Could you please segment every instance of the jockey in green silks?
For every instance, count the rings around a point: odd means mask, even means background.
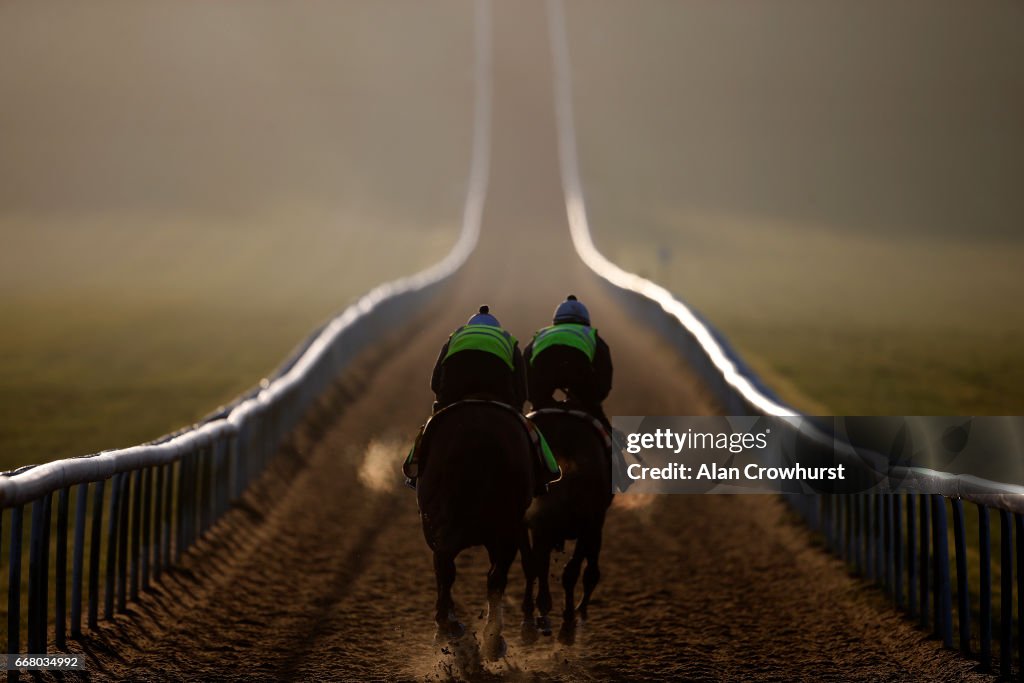
[[[509,406],[520,418],[527,391],[525,363],[516,338],[502,328],[487,306],[481,306],[478,312],[469,319],[467,323],[454,331],[441,349],[432,374],[431,386],[436,398],[433,408],[434,415],[460,400],[473,399],[489,400]],[[524,426],[529,433],[541,465],[536,473],[538,481],[537,494],[546,492],[546,484],[560,477],[560,469],[543,436],[534,425],[523,417]],[[418,473],[418,458],[419,446],[425,432],[426,425],[421,429],[403,467],[408,483],[413,486]]]

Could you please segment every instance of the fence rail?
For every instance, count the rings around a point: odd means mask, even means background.
[[[842,495],[787,495],[792,505],[812,528],[822,534],[829,549],[851,565],[855,572],[885,588],[896,606],[919,618],[922,627],[931,627],[948,648],[954,644],[954,614],[958,648],[989,666],[993,655],[993,618],[999,616],[999,671],[1005,678],[1011,675],[1015,648],[1021,663],[1024,657],[1024,487],[921,468],[893,467],[884,456],[847,451],[838,455],[872,481],[872,494]],[[598,279],[622,299],[627,307],[674,346],[709,388],[726,414],[740,415],[796,416],[800,414],[777,398],[742,361],[716,329],[666,289],[609,261],[595,246],[591,234],[578,164],[572,106],[569,49],[562,0],[548,0],[548,28],[555,64],[555,97],[561,179],[572,240],[578,255]],[[969,534],[963,501],[973,502],[978,519],[976,536]],[[810,429],[800,435],[818,445],[834,443],[831,435]],[[998,513],[998,559],[993,562],[993,539],[990,510]],[[975,549],[978,575],[974,592],[969,578],[970,548]],[[993,570],[999,569],[999,604],[994,606]],[[1016,590],[1017,618],[1014,622],[1012,591]],[[951,516],[953,545],[952,564],[949,546]]]

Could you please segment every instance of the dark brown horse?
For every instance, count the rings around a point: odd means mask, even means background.
[[[424,438],[421,454],[422,471],[416,488],[425,539],[433,552],[438,595],[435,618],[440,638],[458,638],[465,628],[456,618],[451,591],[456,577],[455,557],[464,549],[479,545],[486,547],[490,561],[487,585],[489,612],[484,634],[484,654],[492,660],[502,656],[506,645],[502,634],[502,602],[509,572],[525,530],[524,516],[533,494],[533,458],[530,439],[519,415],[508,407],[487,401],[468,400],[454,404],[434,417]]]
[[[521,548],[527,584],[523,604],[523,636],[529,640],[539,631],[545,635],[551,635],[550,613],[552,601],[549,585],[550,557],[553,549],[563,547],[566,540],[576,540],[572,556],[564,568],[562,577],[565,599],[560,639],[572,642],[577,616],[585,620],[590,599],[600,577],[599,560],[605,516],[612,499],[612,481],[609,442],[590,415],[578,410],[552,408],[534,412],[529,416],[544,434],[562,469],[562,479],[551,485],[548,495],[535,499],[526,515],[531,538]],[[587,565],[583,573],[583,595],[579,605],[574,606],[574,591],[584,559]],[[534,622],[534,581],[539,584],[536,599],[539,615]]]

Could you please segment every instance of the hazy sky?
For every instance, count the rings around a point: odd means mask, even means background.
[[[0,211],[53,210],[70,212],[120,208],[251,209],[278,201],[323,202],[415,214],[436,203],[460,207],[469,157],[472,74],[472,5],[466,2],[245,2],[180,3],[161,0],[141,3],[1,3],[0,14]]]
[[[567,4],[583,164],[596,208],[615,211],[668,202],[710,210],[725,209],[872,228],[1008,235],[1021,231],[1024,203],[1024,6],[1014,0],[979,3],[964,0],[725,2],[584,0]],[[130,206],[246,207],[281,196],[328,198],[345,204],[395,207],[387,187],[401,187],[410,207],[461,197],[468,151],[472,3],[362,2],[340,3],[205,3],[186,6],[167,2],[50,5],[12,2],[0,4],[0,210],[40,209],[70,211]],[[434,166],[428,183],[421,173],[424,163]]]
[[[596,211],[619,223],[662,204],[866,229],[1008,236],[1024,233],[1024,4],[1018,1],[918,0],[884,1],[791,0],[776,2],[662,0],[634,3],[605,0],[570,1],[568,13],[578,127],[588,198]]]

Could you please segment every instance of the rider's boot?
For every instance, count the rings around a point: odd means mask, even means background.
[[[416,490],[416,483],[419,473],[419,452],[421,444],[427,424],[426,421],[419,429],[415,438],[414,443],[408,454],[406,459],[403,464],[403,473],[405,476],[405,485],[412,489]],[[444,407],[439,401],[435,400],[432,404],[431,411],[431,416],[435,415]]]
[[[419,473],[419,452],[425,429],[427,423],[424,423],[419,429],[415,438],[414,443],[409,452],[402,468],[405,478],[404,482],[406,486],[414,490],[416,489],[416,483]]]
[[[619,489],[624,493],[634,481],[628,475],[628,467],[623,454],[627,445],[627,439],[625,433],[612,427],[610,432],[612,440],[611,452],[611,456],[614,478],[619,484]]]
[[[628,476],[628,466],[623,454],[627,445],[627,439],[625,434],[613,426],[602,408],[599,404],[598,406],[590,406],[589,412],[600,422],[610,436],[611,441],[610,456],[613,478],[613,483],[618,482],[620,490],[624,492],[634,481]]]
[[[532,432],[532,439],[534,443],[535,459],[535,486],[534,497],[545,495],[549,490],[548,484],[561,478],[561,470],[543,435],[535,424],[530,423],[529,426]]]

